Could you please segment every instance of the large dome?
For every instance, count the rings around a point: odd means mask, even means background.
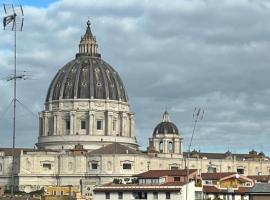
[[[121,101],[127,102],[127,94],[125,90],[124,86],[117,72],[108,64],[99,57],[90,56],[86,56],[80,55],[75,59],[66,64],[63,68],[58,71],[51,84],[48,91],[46,101],[51,101],[63,99],[105,99]]]
[[[138,147],[135,134],[135,113],[130,111],[127,94],[124,86],[117,72],[107,63],[103,60],[98,52],[98,47],[95,36],[91,33],[90,22],[88,20],[85,34],[81,38],[79,45],[79,50],[74,59],[69,62],[65,65],[57,72],[50,85],[47,94],[45,105],[45,110],[39,113],[39,136],[37,144],[38,148],[53,149],[74,149],[78,144],[83,145],[83,149],[91,150],[96,149],[115,142],[134,148]]]
[[[108,64],[100,58],[100,54],[97,53],[97,49],[96,38],[92,34],[90,27],[90,21],[87,24],[87,29],[85,35],[81,39],[79,47],[79,52],[76,56],[76,59],[72,60],[59,70],[50,85],[47,95],[46,102],[64,99],[101,99],[114,100],[126,102],[128,101],[127,92],[126,94],[125,88],[117,72]]]

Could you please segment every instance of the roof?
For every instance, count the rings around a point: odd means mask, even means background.
[[[260,182],[269,182],[270,180],[270,175],[255,175],[251,176],[246,176],[249,178],[255,181]]]
[[[165,176],[186,176],[187,174],[187,170],[149,170],[149,171],[135,175],[134,175],[135,177],[150,178],[157,178]],[[189,171],[189,175],[192,174],[196,173],[197,171],[197,169],[190,169]]]
[[[270,184],[268,183],[256,183],[254,187],[248,192],[251,193],[259,193],[270,194]]]
[[[104,147],[102,147],[96,150],[94,150],[88,153],[91,154],[142,154],[141,152],[134,149],[128,147],[124,145],[120,144],[116,142],[111,144],[110,144]]]
[[[15,148],[14,151],[14,155],[16,156],[20,155],[22,150],[25,151],[36,151],[35,149],[25,148]],[[5,156],[12,156],[12,152],[13,152],[12,148],[0,148],[0,152],[4,152]]]
[[[246,193],[250,191],[251,187],[240,187],[235,190],[234,189],[232,193],[232,189],[230,192],[228,189],[220,189],[215,186],[211,186],[205,185],[203,187],[203,192],[206,193],[216,193],[220,194],[229,193],[242,194]]]
[[[208,159],[225,159],[226,157],[226,153],[213,153],[201,152],[197,152],[197,154],[195,154],[199,157],[197,158],[201,158],[201,159],[205,157]],[[230,156],[234,157],[235,156],[237,160],[242,160],[250,156],[247,154],[233,154]],[[188,153],[189,152],[185,152],[183,153],[186,158],[188,154]],[[192,158],[192,154],[191,152],[191,156]]]
[[[226,177],[233,175],[236,175],[236,172],[224,172],[222,173],[201,173],[201,176],[203,180],[219,180]]]
[[[94,190],[96,192],[117,191],[159,191],[177,191],[181,190],[182,186],[183,186],[187,183],[183,182],[168,182],[170,183],[156,184],[117,184],[111,183],[96,187]]]

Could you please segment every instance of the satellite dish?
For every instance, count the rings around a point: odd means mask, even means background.
[[[236,174],[236,177],[237,179],[241,177],[240,176],[239,174]]]

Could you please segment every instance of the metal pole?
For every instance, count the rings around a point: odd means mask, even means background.
[[[191,139],[188,147],[188,151],[186,164],[187,176],[186,194],[186,200],[188,200],[188,192],[189,176],[189,167],[190,151],[191,147],[194,136],[195,131],[197,123],[199,119],[199,116],[201,121],[203,118],[204,112],[202,109],[202,115],[201,113],[201,109],[200,107],[196,113],[196,107],[193,114],[193,117],[195,117],[195,122],[193,128]]]
[[[15,145],[16,127],[16,100],[17,102],[16,93],[16,81],[17,77],[16,72],[17,72],[16,67],[16,14],[14,14],[14,49],[14,89],[13,108],[13,138],[12,155],[12,178],[11,195],[13,200],[14,195],[15,177],[14,178],[15,170]]]

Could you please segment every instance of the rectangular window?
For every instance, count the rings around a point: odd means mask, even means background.
[[[158,199],[158,192],[153,192],[153,197],[154,199]]]
[[[96,123],[97,127],[96,126],[97,130],[102,130],[103,128],[103,120],[97,120],[97,125]]]
[[[66,120],[66,130],[70,130],[70,120]]]
[[[117,121],[115,120],[113,120],[113,131],[116,131],[116,125]]]
[[[174,177],[174,182],[180,182],[180,177]]]
[[[63,190],[62,192],[61,190],[61,196],[65,195],[64,194]]]
[[[81,129],[86,129],[86,121],[85,120],[81,120]]]
[[[123,169],[131,169],[131,164],[129,163],[124,163],[123,165]]]
[[[240,174],[244,174],[244,169],[240,168],[237,168],[237,173]]]
[[[171,166],[171,170],[177,170],[180,169],[176,166]]]
[[[170,199],[170,192],[166,192],[166,199]]]
[[[91,169],[95,170],[98,169],[98,164],[96,163],[92,163],[91,165]]]
[[[118,192],[118,199],[123,199],[123,192]]]
[[[202,200],[203,198],[202,192],[200,191],[195,191],[195,200]],[[224,198],[223,198],[224,200],[226,199]]]
[[[44,169],[51,170],[51,164],[44,163],[43,166]]]
[[[108,199],[110,199],[110,192],[106,192],[105,194],[105,198]]]

